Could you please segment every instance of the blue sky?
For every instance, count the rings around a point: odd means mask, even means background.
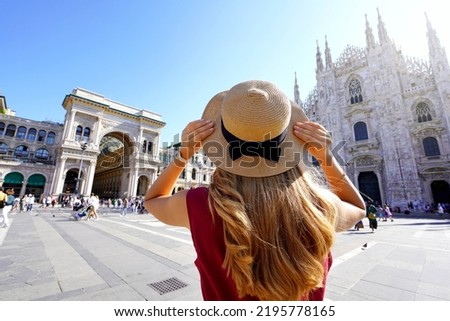
[[[212,0],[104,0],[42,1],[0,0],[0,95],[6,96],[8,106],[16,112],[16,116],[38,120],[64,121],[65,110],[61,106],[64,97],[77,87],[86,88],[118,102],[159,113],[167,124],[163,129],[161,142],[170,142],[176,133],[180,132],[188,121],[199,118],[208,100],[216,93],[227,89],[239,82],[251,79],[261,79],[274,82],[293,99],[294,72],[297,72],[301,98],[305,99],[315,84],[315,56],[317,39],[323,53],[326,34],[334,62],[348,44],[365,47],[365,13],[377,39],[377,7],[379,9],[389,35],[405,55],[427,59],[425,12],[437,32],[443,46],[450,51],[450,27],[446,1],[343,0],[339,1]]]

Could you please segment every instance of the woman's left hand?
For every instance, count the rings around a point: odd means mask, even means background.
[[[201,142],[207,137],[213,133],[215,123],[211,120],[200,119],[188,123],[184,130],[182,132],[180,152],[181,156],[185,159],[189,159],[202,147]]]

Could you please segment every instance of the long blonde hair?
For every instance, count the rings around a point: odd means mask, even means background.
[[[327,257],[334,240],[334,224],[336,213],[334,205],[327,200],[323,190],[296,167],[284,173],[269,177],[255,178],[238,176],[217,168],[213,176],[213,180],[209,187],[209,203],[212,213],[216,213],[223,220],[226,251],[223,266],[230,274],[236,285],[239,296],[251,295],[263,300],[295,300],[307,298],[311,290],[322,286],[324,273],[323,264]]]

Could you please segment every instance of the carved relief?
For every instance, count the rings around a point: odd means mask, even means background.
[[[356,162],[355,161],[357,167],[362,167],[371,166],[375,165],[375,160],[371,157],[361,157],[357,159]]]
[[[111,120],[102,119],[101,123],[102,125],[102,129],[108,129],[113,127],[117,127],[118,125],[118,123]]]
[[[335,64],[335,69],[337,74],[340,75],[362,67],[368,65],[366,53],[365,49],[358,47],[348,45],[344,50],[344,51],[338,59]]]

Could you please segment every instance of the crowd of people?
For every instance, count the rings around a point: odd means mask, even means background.
[[[368,200],[366,208],[366,216],[369,221],[369,227],[374,233],[378,226],[377,221],[390,222],[394,222],[393,213],[397,213],[410,214],[412,211],[429,213],[430,214],[434,214],[440,218],[444,218],[445,213],[450,214],[450,203],[427,203],[419,201],[410,201],[407,205],[403,211],[398,206],[393,209],[387,204],[382,205],[380,204],[375,204]],[[354,226],[354,230],[358,231],[365,228],[363,220],[359,220]]]
[[[39,205],[39,208],[53,208],[56,206],[63,208],[70,208],[77,211],[83,208],[87,209],[86,213],[87,219],[99,220],[98,211],[99,208],[110,209],[117,209],[121,211],[121,216],[125,216],[129,213],[138,214],[144,214],[146,211],[143,205],[143,197],[105,198],[100,199],[94,192],[89,197],[72,195],[66,195],[58,197],[49,195],[40,197],[40,202],[36,204],[36,197],[32,194],[28,194],[17,197],[14,196],[15,192],[12,188],[4,190],[0,185],[0,227],[9,227],[8,213],[32,212],[34,206]]]
[[[425,202],[421,200],[414,200],[408,202],[407,207],[403,210],[406,211],[422,211],[426,213],[438,213],[436,214],[450,213],[450,203],[436,202],[438,203],[432,202]],[[400,211],[400,208],[396,208],[397,211]]]

